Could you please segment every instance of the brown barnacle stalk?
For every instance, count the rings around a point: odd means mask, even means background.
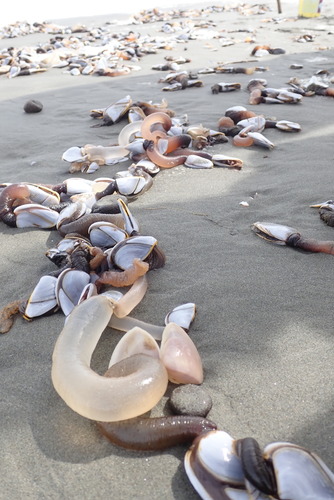
[[[150,418],[144,417],[137,417],[130,419],[117,422],[97,422],[97,425],[102,434],[106,437],[114,444],[121,447],[134,450],[151,451],[162,450],[173,446],[192,442],[194,438],[203,433],[216,429],[216,424],[209,420],[196,416],[174,415],[172,416]]]
[[[295,229],[288,226],[273,223],[261,222],[257,222],[253,224],[252,228],[258,236],[268,241],[281,245],[286,245],[291,247],[309,252],[318,253],[325,253],[334,255],[334,241],[328,241],[305,238]]]
[[[149,268],[149,264],[137,258],[133,260],[133,265],[129,268],[121,272],[117,271],[107,271],[103,272],[99,278],[96,283],[97,286],[102,285],[110,285],[116,287],[123,287],[130,286],[140,277],[144,275],[148,272]]]
[[[98,247],[90,247],[89,250],[90,257],[89,264],[90,270],[95,270],[99,267],[101,266],[102,262],[104,262],[106,258],[106,256],[102,249]]]
[[[0,311],[0,333],[3,334],[8,332],[11,328],[14,322],[15,318],[16,315],[20,313],[22,302],[21,300],[16,300],[12,302],[3,307]]]

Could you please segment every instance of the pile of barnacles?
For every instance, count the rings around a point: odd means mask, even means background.
[[[197,137],[210,138],[216,134],[192,134],[188,127],[184,134],[180,124],[175,124],[166,105],[142,117],[142,111],[150,104],[132,105],[127,97],[114,105],[102,110],[93,110],[91,115],[105,125],[115,123],[127,113],[141,118],[129,122],[120,133],[117,146],[106,147],[87,145],[82,148],[70,148],[62,157],[77,169],[88,171],[93,162],[100,166],[130,155],[139,161],[127,171],[114,179],[66,179],[62,184],[50,187],[25,183],[3,185],[0,195],[0,216],[5,223],[13,227],[57,228],[63,239],[45,254],[59,269],[41,278],[27,301],[17,301],[3,309],[1,317],[7,321],[1,332],[8,331],[12,323],[13,315],[20,311],[25,319],[29,320],[61,309],[67,318],[53,352],[52,379],[55,390],[72,410],[96,422],[99,429],[115,445],[137,450],[159,450],[182,443],[193,443],[185,456],[185,470],[192,484],[202,498],[227,499],[243,498],[256,495],[262,498],[297,499],[299,489],[323,500],[334,496],[334,475],[316,454],[290,443],[273,443],[262,450],[253,438],[235,440],[206,418],[188,415],[151,418],[141,416],[154,407],[165,393],[169,381],[178,384],[201,384],[203,380],[202,363],[197,349],[187,333],[195,314],[195,304],[189,303],[176,307],[166,315],[165,326],[148,324],[131,317],[130,313],[143,298],[148,288],[147,275],[149,270],[162,268],[165,262],[164,254],[154,237],[140,234],[139,224],[128,207],[128,201],[142,194],[152,186],[152,177],[159,169],[182,165],[198,168],[210,168],[214,165],[241,168],[242,160],[202,152],[211,143]],[[261,131],[267,126],[290,131],[300,131],[298,124],[280,121],[267,125],[268,120],[241,107],[233,107],[226,111],[219,124],[220,142],[227,142],[222,138],[231,135],[234,143],[248,134],[255,144]],[[106,326],[127,332],[118,344],[112,355],[108,369],[102,377],[89,368],[92,353]],[[294,474],[284,465],[288,461],[293,462]],[[170,133],[180,126],[182,133]],[[233,122],[228,125],[224,121],[227,117]],[[132,144],[138,140],[142,149]]]

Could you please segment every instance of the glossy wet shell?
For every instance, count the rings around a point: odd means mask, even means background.
[[[288,443],[273,443],[266,446],[263,454],[272,460],[275,472],[279,497],[283,499],[300,500],[333,500],[334,496],[334,475],[317,455],[296,445]]]
[[[125,230],[120,229],[115,225],[111,223],[105,222],[97,222],[92,224],[89,228],[89,234],[90,240],[93,246],[105,248],[109,248],[114,246],[121,241],[125,240],[128,236]]]
[[[86,286],[90,281],[90,276],[86,272],[78,270],[70,269],[66,269],[59,275],[57,283],[56,290],[57,301],[61,308],[63,312],[66,316],[70,314],[75,306],[78,304],[80,298],[83,291]]]
[[[186,453],[184,460],[184,464],[187,475],[190,481],[203,500],[223,500],[226,498],[247,500],[247,495],[245,491],[239,490],[236,488],[244,488],[244,477],[240,460],[236,454],[234,447],[234,440],[230,435],[223,431],[211,431],[196,438],[193,444]],[[224,490],[231,492],[231,496],[227,497]]]
[[[132,266],[134,258],[137,258],[141,260],[145,260],[152,251],[157,242],[155,238],[151,236],[133,236],[117,244],[113,249],[111,253],[112,259],[116,266],[124,270]]]
[[[30,296],[24,311],[24,316],[29,319],[40,316],[58,308],[56,297],[56,288],[57,278],[50,276],[45,275],[41,277]]]

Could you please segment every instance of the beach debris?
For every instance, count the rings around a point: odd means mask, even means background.
[[[334,474],[316,454],[298,445],[288,442],[276,442],[266,445],[263,450],[255,439],[251,437],[234,440],[227,432],[220,430],[214,430],[198,436],[194,441],[184,458],[184,465],[186,473],[192,485],[203,500],[209,498],[223,498],[230,499],[247,497],[248,495],[266,498],[268,497],[280,499],[291,498],[297,498],[296,492],[305,495],[309,494],[318,499],[324,500],[334,495]]]
[[[304,92],[300,90],[300,88],[296,86],[292,86],[288,88],[276,88],[268,87],[266,79],[251,79],[247,85],[247,89],[250,93],[249,100],[249,104],[258,104],[262,103],[275,104],[282,104],[286,103],[291,104],[296,104],[301,102]]]
[[[187,71],[182,71],[180,72],[174,72],[170,73],[165,77],[160,79],[158,83],[166,83],[169,84],[161,89],[164,91],[170,91],[183,90],[189,87],[203,87],[203,82],[197,78],[197,74],[190,73]]]
[[[34,99],[30,100],[29,100],[24,104],[24,108],[23,108],[26,113],[36,113],[41,112],[43,108],[43,104],[38,100]]]
[[[262,57],[268,55],[276,55],[285,54],[285,49],[281,48],[273,48],[267,45],[257,45],[251,50],[251,55],[257,57]]]
[[[333,227],[334,227],[334,201],[332,200],[328,200],[324,202],[323,203],[310,205],[311,208],[318,208],[320,217],[328,226]]]
[[[241,88],[241,84],[239,83],[231,83],[221,82],[210,87],[213,94],[217,94],[220,92],[229,92],[242,89]]]

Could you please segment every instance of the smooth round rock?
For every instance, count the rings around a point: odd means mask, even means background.
[[[170,407],[175,414],[182,415],[190,415],[204,417],[208,414],[212,406],[212,401],[211,397],[206,390],[199,386],[192,384],[188,384],[175,388],[169,400]]]
[[[43,110],[43,105],[40,101],[36,100],[30,100],[25,103],[24,108],[23,108],[26,113],[37,113]]]

